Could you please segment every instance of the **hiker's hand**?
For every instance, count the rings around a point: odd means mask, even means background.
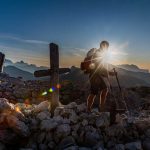
[[[117,72],[109,72],[109,75],[113,76],[117,75]]]

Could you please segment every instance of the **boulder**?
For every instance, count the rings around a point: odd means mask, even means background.
[[[125,144],[125,150],[143,150],[142,147],[141,141],[136,141],[138,142],[133,142]]]
[[[71,136],[67,136],[69,137],[66,137],[60,141],[59,146],[59,150],[66,149],[68,149],[69,150],[71,146],[72,147],[76,146],[76,143],[73,137]]]
[[[37,125],[39,125],[39,121],[37,119],[33,118],[31,118],[30,121],[30,130],[35,131],[37,130],[39,126]]]
[[[54,115],[53,120],[59,124],[62,124],[64,119],[62,118],[64,117],[59,116],[55,116]]]
[[[39,146],[39,150],[48,150],[48,146],[45,144],[40,144]]]
[[[46,131],[50,131],[56,128],[58,124],[58,123],[53,120],[54,119],[50,119],[48,120],[43,120],[40,125],[40,129]]]
[[[115,124],[107,128],[106,129],[106,133],[108,137],[116,137],[114,136],[118,137],[121,137],[126,131],[124,127],[118,124],[119,125],[116,124],[115,126]]]
[[[77,123],[78,119],[78,117],[75,112],[72,112],[70,116],[69,115],[69,120],[73,123]]]
[[[115,150],[125,150],[125,146],[122,144],[119,144],[115,145]]]
[[[56,133],[57,137],[65,137],[69,135],[71,131],[70,125],[66,124],[62,124],[58,126],[56,130]]]
[[[24,115],[17,107],[17,110],[15,106],[15,110],[11,112],[11,115],[17,117],[19,120],[24,121],[25,121],[25,116]]]
[[[28,127],[24,122],[20,121],[17,117],[10,115],[6,117],[7,121],[7,123],[9,127],[10,128],[16,133],[21,136],[25,137],[29,136],[30,132]]]
[[[63,106],[59,106],[55,108],[54,113],[54,117],[56,117],[60,115],[64,108]]]
[[[0,112],[6,111],[4,112],[9,111],[15,110],[14,109],[14,105],[13,104],[8,102],[8,100],[4,98],[0,98]]]
[[[95,146],[101,139],[99,133],[97,132],[86,132],[85,134],[85,138],[84,142],[86,146],[91,147]]]
[[[69,103],[69,104],[64,106],[64,108],[70,109],[74,109],[77,108],[77,103],[76,102],[73,102]]]
[[[77,111],[78,113],[85,112],[87,109],[86,103],[83,103],[77,106]]]
[[[64,149],[65,150],[78,150],[78,146],[71,146]]]
[[[50,102],[46,101],[44,101],[42,102],[34,108],[33,112],[36,113],[38,113],[44,111],[49,111],[50,109]]]
[[[85,119],[84,119],[81,124],[84,126],[87,126],[88,125],[88,121]]]
[[[55,149],[56,145],[54,141],[50,141],[48,144],[48,148],[52,149],[51,150]]]
[[[51,114],[47,111],[43,111],[43,112],[38,113],[36,117],[38,119],[42,121],[43,120],[50,119]]]
[[[96,123],[96,127],[100,128],[103,127],[108,127],[110,123],[110,114],[107,112],[103,113],[102,112],[98,118],[97,116]]]
[[[11,143],[15,144],[19,142],[19,140],[17,134],[15,133],[11,130],[4,129],[0,129],[0,141],[5,144],[13,144]]]
[[[35,106],[36,105],[31,104],[33,105],[22,103],[16,103],[15,106],[15,110],[19,110],[21,112],[26,116],[31,115],[33,110]]]
[[[13,93],[13,95],[17,98],[21,98],[25,99],[29,97],[30,97],[31,93],[30,89],[27,89],[23,87],[19,87],[21,88],[16,88]]]

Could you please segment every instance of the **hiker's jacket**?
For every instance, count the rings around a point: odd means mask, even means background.
[[[100,49],[96,49],[98,50],[95,50],[94,54],[93,52],[92,62],[95,66],[94,69],[91,70],[90,76],[93,75],[99,75],[104,77],[108,77],[108,64],[105,64],[103,60],[104,59],[102,53],[104,52]]]

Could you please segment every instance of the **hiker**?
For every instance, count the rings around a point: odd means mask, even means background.
[[[98,94],[99,91],[100,93],[100,97],[99,108],[100,112],[104,112],[105,101],[108,93],[108,88],[104,80],[104,78],[108,78],[109,75],[115,75],[115,73],[113,72],[108,71],[108,70],[105,66],[103,59],[105,59],[103,53],[104,55],[104,52],[108,51],[109,43],[106,41],[102,41],[100,44],[100,48],[98,49],[93,48],[87,53],[87,57],[85,58],[84,62],[81,63],[81,69],[84,70],[85,73],[89,73],[90,85],[91,85],[90,92],[90,93],[87,99],[87,111],[90,112],[91,112],[92,106],[95,99]]]

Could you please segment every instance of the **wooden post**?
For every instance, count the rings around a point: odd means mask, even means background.
[[[57,87],[57,84],[59,84],[59,54],[58,45],[54,44],[55,43],[50,43],[49,48],[50,46],[50,67],[52,71],[50,79],[50,87],[54,88],[54,90],[51,95],[51,100],[52,106],[51,104],[52,112],[53,112],[55,108],[59,105],[59,89],[55,87]]]
[[[3,69],[4,59],[5,61],[5,55],[4,54],[0,52],[0,73],[2,73]]]

